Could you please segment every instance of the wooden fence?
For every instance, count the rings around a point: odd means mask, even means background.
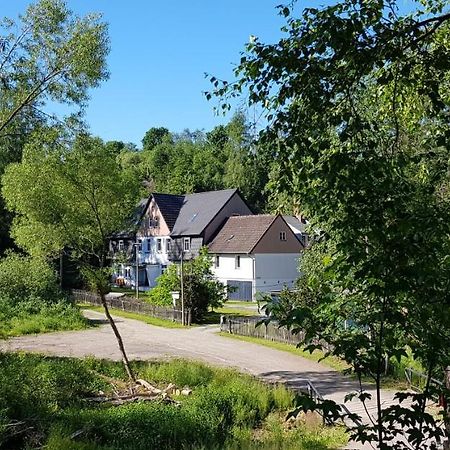
[[[272,321],[267,324],[261,323],[263,324],[258,325],[262,319],[261,317],[242,318],[231,318],[227,316],[222,316],[224,317],[221,321],[221,331],[226,331],[232,334],[262,338],[268,340],[296,345],[300,343],[304,336],[302,332],[294,335],[285,327],[280,327],[276,321]]]
[[[108,307],[118,309],[129,312],[137,313],[163,319],[181,323],[182,321],[182,311],[149,304],[130,297],[122,296],[124,297],[108,297],[106,300]],[[79,303],[86,303],[98,306],[102,306],[101,299],[97,294],[91,292],[80,290],[72,290],[72,296],[75,301]],[[186,310],[185,315],[185,319],[186,323],[190,324],[189,310]]]

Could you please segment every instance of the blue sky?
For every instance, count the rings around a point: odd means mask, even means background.
[[[69,7],[77,13],[100,12],[109,24],[111,51],[108,60],[111,77],[97,89],[92,91],[86,118],[92,133],[106,140],[121,140],[139,145],[146,131],[153,126],[163,126],[174,132],[179,132],[186,128],[211,130],[214,126],[229,121],[230,115],[223,117],[214,116],[213,109],[215,102],[208,102],[201,93],[211,87],[203,74],[207,72],[224,79],[232,79],[233,64],[239,61],[240,53],[251,35],[255,35],[265,42],[275,42],[281,35],[280,28],[283,24],[283,19],[277,15],[276,6],[284,0],[174,0],[170,1],[142,0],[66,0]],[[31,1],[21,0],[0,0],[0,16],[16,17]],[[299,7],[316,6],[329,1],[305,0],[297,2]]]

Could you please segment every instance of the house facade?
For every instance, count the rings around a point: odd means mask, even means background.
[[[228,298],[238,300],[255,300],[258,293],[267,293],[281,290],[285,287],[292,287],[299,275],[298,271],[299,261],[304,245],[300,242],[291,228],[281,215],[251,215],[249,216],[234,216],[230,217],[209,245],[209,251],[213,258],[213,271],[215,275],[222,283],[230,288]]]
[[[178,195],[154,193],[143,204],[140,216],[136,224],[135,233],[122,242],[115,237],[111,240],[110,245],[115,261],[115,281],[125,285],[134,287],[136,283],[136,272],[139,272],[139,286],[143,289],[150,289],[156,285],[156,279],[162,274],[169,264],[191,259],[199,255],[202,246],[207,245],[230,215],[253,214],[236,189],[223,190],[183,195]],[[127,248],[128,259],[120,260],[118,250],[120,245]],[[138,254],[132,251],[138,247]]]

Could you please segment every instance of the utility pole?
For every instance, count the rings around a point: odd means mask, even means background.
[[[133,244],[135,246],[136,250],[136,255],[135,259],[136,269],[135,281],[136,293],[136,298],[138,301],[139,297],[139,248],[140,244],[139,241],[135,241],[137,242]]]
[[[181,295],[181,303],[182,321],[182,325],[185,325],[184,303],[184,286],[183,267],[183,263],[184,251],[183,242],[182,240],[181,253],[181,266],[180,271],[181,291],[180,289]]]

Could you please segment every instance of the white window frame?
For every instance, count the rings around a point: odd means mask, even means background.
[[[124,251],[124,242],[123,240],[119,240],[118,243],[118,251]]]
[[[191,239],[189,237],[185,237],[184,239],[183,237],[183,252],[189,252],[191,249]]]
[[[280,231],[280,241],[287,241],[286,232],[287,231]]]
[[[219,268],[220,266],[220,255],[215,255],[215,263],[214,261],[215,268]]]
[[[162,240],[161,238],[157,238],[156,241],[156,249],[157,253],[162,253],[163,248],[162,245]]]
[[[241,267],[241,259],[240,255],[235,255],[235,269],[240,269]]]
[[[147,239],[147,250],[146,248],[147,253],[150,253],[151,251],[151,239]]]
[[[169,238],[167,238],[165,244],[165,248],[166,254],[169,254],[171,249],[171,239]]]

